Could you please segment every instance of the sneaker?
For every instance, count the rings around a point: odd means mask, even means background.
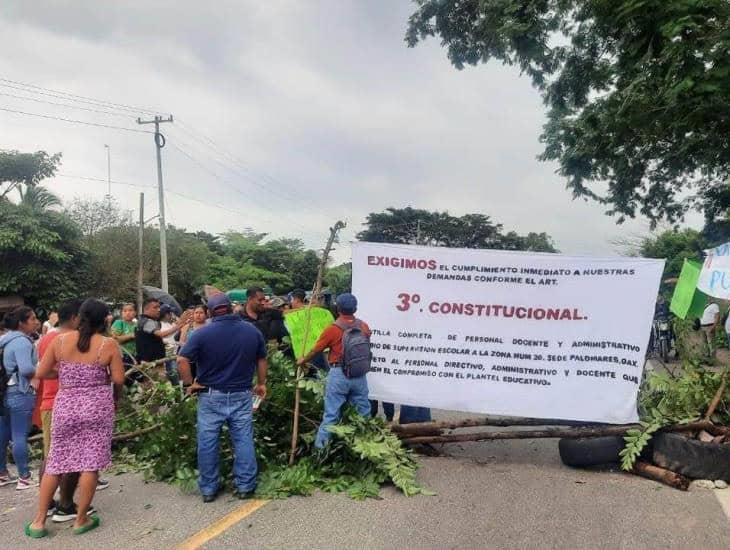
[[[73,508],[65,510],[59,507],[56,511],[51,518],[53,522],[57,523],[61,523],[71,521],[76,519],[77,515],[77,507],[74,503]],[[93,506],[90,506],[87,512],[87,516],[97,513]]]
[[[33,479],[31,475],[25,478],[21,477],[17,478],[17,483],[16,490],[19,491],[30,489],[39,486],[39,482]]]
[[[50,517],[55,513],[58,508],[59,503],[55,500],[52,500],[52,501],[48,508],[47,512],[46,517]]]
[[[110,484],[111,483],[107,480],[102,478],[99,478],[97,484],[96,491],[100,491],[108,488]]]
[[[6,473],[0,474],[0,487],[3,486],[9,485],[17,482],[17,478],[9,474],[9,472],[4,472]]]

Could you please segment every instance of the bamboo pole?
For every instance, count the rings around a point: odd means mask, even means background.
[[[420,435],[444,429],[455,429],[469,427],[494,426],[554,426],[558,425],[573,426],[600,426],[606,424],[591,423],[575,421],[529,418],[501,417],[497,418],[493,417],[469,419],[457,421],[425,422],[405,424],[402,425],[398,424],[391,426],[392,431],[398,434],[409,435]]]
[[[317,276],[310,301],[307,307],[308,314],[305,328],[304,345],[308,342],[311,325],[311,312],[312,304],[318,300],[321,294],[324,274],[331,250],[337,238],[339,231],[344,228],[346,224],[339,220],[330,230],[330,235],[326,244],[319,266]],[[294,463],[298,438],[301,395],[300,382],[304,375],[304,369],[298,365],[296,375],[295,401],[294,405],[291,446],[289,458],[289,464],[291,467]],[[304,349],[303,354],[308,350]]]

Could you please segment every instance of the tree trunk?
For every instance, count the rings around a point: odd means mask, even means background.
[[[631,472],[637,475],[663,483],[669,486],[683,491],[687,491],[689,487],[690,481],[687,477],[671,471],[645,462],[637,461],[634,466]]]

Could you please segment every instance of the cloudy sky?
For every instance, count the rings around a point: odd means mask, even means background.
[[[368,213],[391,206],[446,210],[455,215],[479,211],[519,233],[548,231],[564,253],[598,255],[615,254],[614,239],[647,232],[647,224],[639,220],[619,226],[595,204],[572,200],[553,165],[536,161],[545,113],[538,94],[516,69],[495,64],[456,71],[435,39],[409,50],[402,39],[413,6],[408,0],[238,1],[197,2],[174,0],[107,2],[4,0],[0,14],[0,108],[139,130],[151,129],[134,123],[137,115],[148,116],[155,111],[174,114],[175,123],[162,125],[168,144],[163,153],[168,223],[215,233],[248,227],[277,236],[299,236],[311,247],[322,247],[332,221],[342,217],[349,223],[343,240],[350,240]],[[139,191],[145,191],[147,212],[157,213],[155,155],[151,134],[58,121],[0,110],[0,148],[63,153],[63,167],[48,186],[65,199],[81,196],[104,197],[105,189],[107,179],[106,143],[111,147],[112,195],[127,209],[137,209]],[[337,252],[339,261],[349,257],[349,247],[343,244]]]

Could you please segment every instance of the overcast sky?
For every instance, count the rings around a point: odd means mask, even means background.
[[[414,7],[408,0],[331,1],[160,1],[88,2],[3,0],[0,12],[0,93],[0,108],[149,131],[135,123],[136,113],[118,107],[112,115],[45,103],[56,102],[108,112],[98,104],[77,102],[7,80],[175,115],[175,123],[162,125],[168,144],[163,153],[168,223],[215,233],[249,227],[276,236],[301,237],[309,246],[321,248],[330,225],[340,217],[349,223],[343,239],[349,242],[367,214],[390,206],[445,210],[455,215],[473,212],[486,213],[508,230],[548,232],[563,253],[612,256],[617,237],[646,233],[648,225],[639,219],[618,227],[599,205],[573,200],[552,164],[536,161],[545,111],[537,93],[515,68],[492,64],[456,71],[435,39],[409,50],[403,40],[407,19]],[[147,212],[154,216],[158,208],[155,188],[134,187],[156,185],[156,168],[152,135],[76,124],[0,111],[0,148],[63,153],[63,166],[48,186],[68,201],[76,196],[104,197],[107,184],[67,176],[107,179],[106,143],[111,147],[111,178],[113,194],[125,208],[137,210],[139,191],[145,191]],[[349,246],[343,244],[336,254],[339,261],[349,258]]]

